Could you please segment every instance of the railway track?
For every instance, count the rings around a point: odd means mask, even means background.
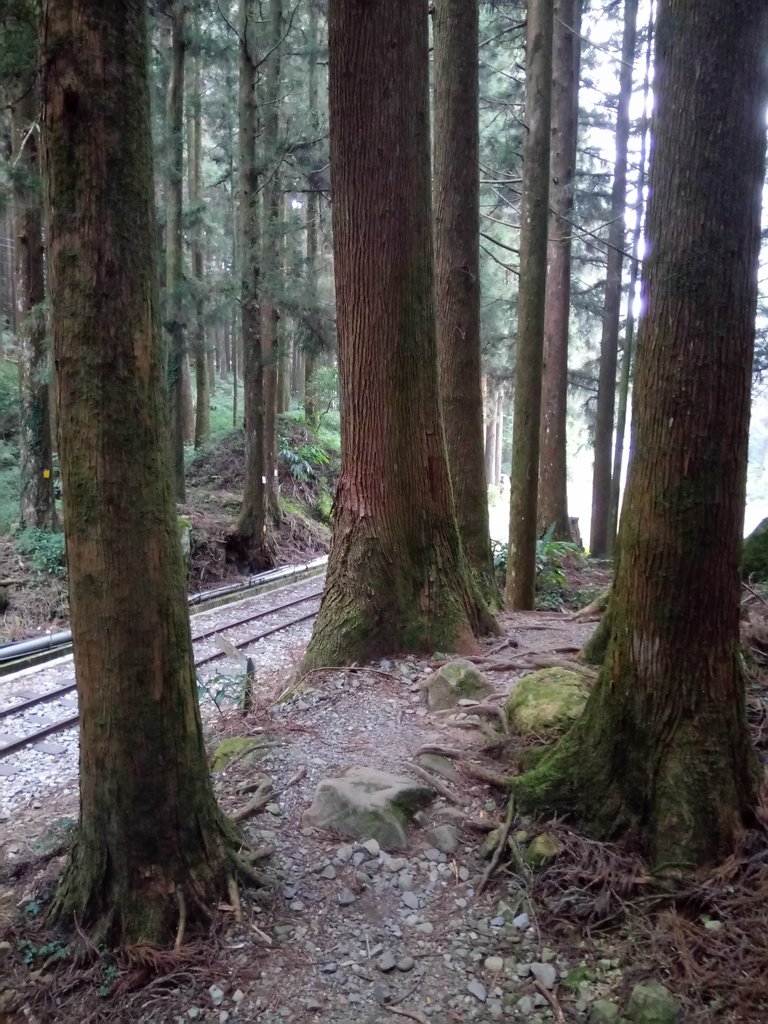
[[[216,646],[218,638],[224,638],[231,647],[241,650],[249,649],[269,637],[316,618],[324,577],[313,576],[264,593],[241,599],[240,606],[248,606],[244,614],[215,623],[208,628],[192,632],[195,667],[199,670],[227,656],[226,651]],[[48,737],[77,725],[76,686],[73,674],[69,674],[59,685],[40,693],[33,694],[0,708],[0,760]],[[60,668],[72,665],[71,655],[60,659]],[[265,627],[253,632],[255,623],[262,623]],[[55,721],[48,720],[51,713],[56,715]],[[20,676],[29,677],[29,668]],[[33,728],[41,719],[40,728]],[[233,611],[238,605],[231,604]]]

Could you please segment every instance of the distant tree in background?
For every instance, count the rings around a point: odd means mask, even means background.
[[[59,409],[60,448],[72,626],[80,718],[80,820],[71,859],[51,908],[53,917],[86,930],[93,943],[117,944],[182,942],[185,929],[208,922],[233,873],[232,830],[217,807],[211,786],[198,707],[183,567],[172,484],[155,250],[144,0],[44,0],[42,21],[43,123],[54,351]]]
[[[514,790],[525,809],[569,814],[600,839],[629,833],[660,866],[678,870],[726,858],[753,812],[759,776],[747,729],[739,631],[741,559],[760,221],[766,139],[768,7],[753,0],[736,0],[725,19],[719,0],[661,0],[658,7],[654,131],[649,184],[647,310],[640,329],[634,398],[634,451],[620,529],[616,575],[606,620],[608,643],[600,675],[581,718],[538,766],[515,782]]]
[[[337,491],[333,538],[324,596],[304,662],[305,667],[347,663],[405,650],[453,650],[473,645],[473,636],[494,628],[494,622],[476,590],[463,556],[454,514],[439,402],[434,308],[429,123],[427,6],[420,0],[400,2],[396,18],[387,0],[331,0],[329,7],[331,158],[342,418],[342,472]]]

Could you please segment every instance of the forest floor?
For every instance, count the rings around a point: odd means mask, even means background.
[[[95,950],[86,964],[74,964],[62,937],[46,933],[41,911],[65,860],[67,838],[78,811],[74,780],[60,780],[68,795],[34,799],[0,830],[0,1017],[4,1024],[67,1022],[82,1024],[238,1024],[320,1024],[384,1024],[396,1019],[445,1024],[509,1020],[588,1022],[613,1020],[601,999],[625,1011],[632,986],[651,978],[676,995],[685,1024],[749,1024],[768,1021],[768,928],[768,866],[764,833],[745,836],[742,850],[716,872],[673,892],[658,884],[628,849],[588,841],[563,824],[516,819],[510,824],[521,845],[541,831],[560,839],[562,852],[541,870],[503,861],[492,877],[481,847],[488,828],[506,821],[506,792],[498,785],[500,736],[470,706],[430,713],[420,684],[435,666],[413,657],[381,661],[374,666],[314,673],[300,690],[288,692],[310,630],[293,638],[288,665],[260,676],[258,704],[246,718],[237,712],[207,717],[210,749],[229,736],[254,736],[264,743],[258,759],[237,758],[213,777],[221,804],[230,814],[249,802],[248,789],[269,778],[274,790],[266,808],[242,821],[246,840],[253,846],[270,845],[275,855],[264,866],[270,889],[241,891],[239,908],[223,902],[215,929],[173,953]],[[375,844],[308,828],[301,822],[319,782],[355,766],[409,774],[424,748],[443,751],[449,765],[442,794],[411,828],[408,850],[386,852]],[[495,688],[487,703],[501,703],[529,667],[571,659],[593,628],[561,610],[502,615],[503,636],[480,648],[478,663]],[[750,657],[750,722],[763,760],[768,744],[768,683],[761,667],[768,642],[765,605],[750,597],[744,613],[744,647]],[[439,850],[432,827],[449,824],[458,838],[454,849]]]

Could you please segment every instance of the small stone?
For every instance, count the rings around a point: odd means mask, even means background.
[[[330,962],[323,964],[320,968],[321,972],[325,974],[333,974],[337,972],[338,966],[335,962]]]
[[[410,956],[406,956],[397,961],[396,967],[398,971],[405,972],[411,971],[415,966],[415,961],[413,957]]]
[[[718,920],[711,919],[704,922],[704,928],[709,931],[713,932],[717,932],[721,930],[723,926],[722,922]]]
[[[380,984],[374,984],[373,993],[374,998],[380,1005],[385,1005],[392,1001],[392,992],[387,986]]]
[[[636,984],[632,991],[628,1006],[627,1015],[634,1024],[678,1024],[681,1018],[680,1005],[665,986],[653,980],[648,982]]]
[[[220,1006],[225,997],[225,992],[217,985],[211,985],[209,989],[209,995],[214,1006]]]
[[[511,923],[514,928],[521,930],[527,929],[530,923],[530,919],[528,913],[521,913],[513,918]]]
[[[187,1011],[187,1017],[191,1020],[195,1020],[202,1016],[203,1012],[201,1008],[195,1007],[190,1007]]]
[[[431,848],[426,850],[424,855],[426,860],[435,863],[445,859],[445,854],[436,848]]]
[[[402,904],[412,910],[417,910],[419,906],[419,899],[417,895],[411,891],[407,891],[402,894],[401,899]]]
[[[218,1020],[219,1024],[225,1024],[229,1021],[230,1015],[228,1011],[224,1010],[218,1014]]]
[[[517,1012],[522,1016],[528,1016],[533,1012],[534,1006],[533,999],[527,995],[520,998],[515,1005]]]
[[[488,1008],[492,1020],[501,1020],[504,1014],[504,1010],[502,1002],[499,1000],[488,1001]]]
[[[235,990],[232,996],[232,1000],[237,1006],[245,997],[245,993],[239,988]]]
[[[290,909],[294,911],[304,911],[304,903],[300,900],[297,899],[292,901],[289,905]]]
[[[485,959],[484,965],[487,970],[492,973],[499,973],[503,971],[504,967],[504,962],[502,957],[492,956]]]
[[[423,934],[428,935],[433,934],[434,929],[433,925],[429,922],[422,922],[416,926],[416,931]]]
[[[336,860],[342,863],[347,863],[351,858],[354,852],[353,847],[345,844],[338,848],[335,855]]]
[[[338,902],[340,906],[349,906],[357,901],[357,897],[349,888],[345,887],[342,890],[339,896]]]
[[[518,963],[516,969],[516,973],[519,978],[528,978],[531,974],[531,965],[524,963]]]
[[[333,865],[329,864],[320,872],[320,877],[327,879],[332,880],[336,878],[337,874],[336,870]]]
[[[607,1000],[600,999],[593,1004],[588,1019],[588,1024],[617,1024],[619,1017],[619,1009],[616,1004]]]
[[[324,1009],[324,1004],[318,999],[311,996],[304,1004],[306,1008],[309,1012],[319,1012]]]
[[[368,852],[371,857],[377,857],[380,852],[380,843],[375,839],[369,839],[362,844],[363,848]]]
[[[392,953],[388,950],[387,950],[381,954],[376,963],[378,969],[385,973],[388,973],[395,969],[396,965],[396,960]]]
[[[564,849],[564,844],[555,836],[545,832],[534,837],[529,844],[524,855],[524,860],[534,868],[540,868],[558,856]]]
[[[415,883],[412,875],[408,873],[402,873],[397,876],[397,882],[398,886],[402,892],[409,892],[413,890]]]
[[[461,881],[466,881],[469,879],[470,875],[469,869],[465,866],[461,866],[458,870],[458,876]]]
[[[487,1000],[487,991],[484,985],[480,982],[476,980],[472,980],[467,985],[467,991],[478,1000],[483,1003]]]
[[[556,981],[556,973],[555,969],[551,964],[547,963],[535,962],[531,964],[531,972],[544,988],[550,990],[554,989]]]

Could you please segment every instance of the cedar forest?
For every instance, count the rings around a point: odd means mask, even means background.
[[[575,833],[638,857],[636,870],[678,907],[722,864],[751,863],[764,895],[767,808],[762,739],[753,711],[766,656],[743,642],[744,600],[763,606],[768,554],[747,573],[743,555],[751,408],[760,427],[768,343],[768,292],[761,252],[768,96],[768,10],[762,1],[634,0],[3,0],[0,30],[0,315],[0,534],[0,601],[11,641],[44,624],[25,618],[20,564],[62,594],[49,620],[71,623],[80,720],[79,820],[41,918],[46,934],[77,934],[89,950],[182,947],[211,928],[221,901],[260,885],[239,825],[221,809],[210,775],[189,624],[188,586],[207,579],[184,561],[180,536],[202,551],[200,497],[214,460],[239,467],[219,507],[218,563],[208,580],[252,574],[330,546],[322,599],[295,681],[404,656],[478,656],[541,605],[542,566],[563,581],[571,568],[600,567],[606,580],[588,609],[602,614],[578,657],[590,683],[585,707],[562,736],[502,770],[507,821],[565,821]],[[748,1016],[690,1016],[691,1020],[765,1020],[768,989],[763,985]],[[588,1020],[545,992],[542,1003],[555,1020]],[[591,509],[574,511],[573,492],[591,469]]]

